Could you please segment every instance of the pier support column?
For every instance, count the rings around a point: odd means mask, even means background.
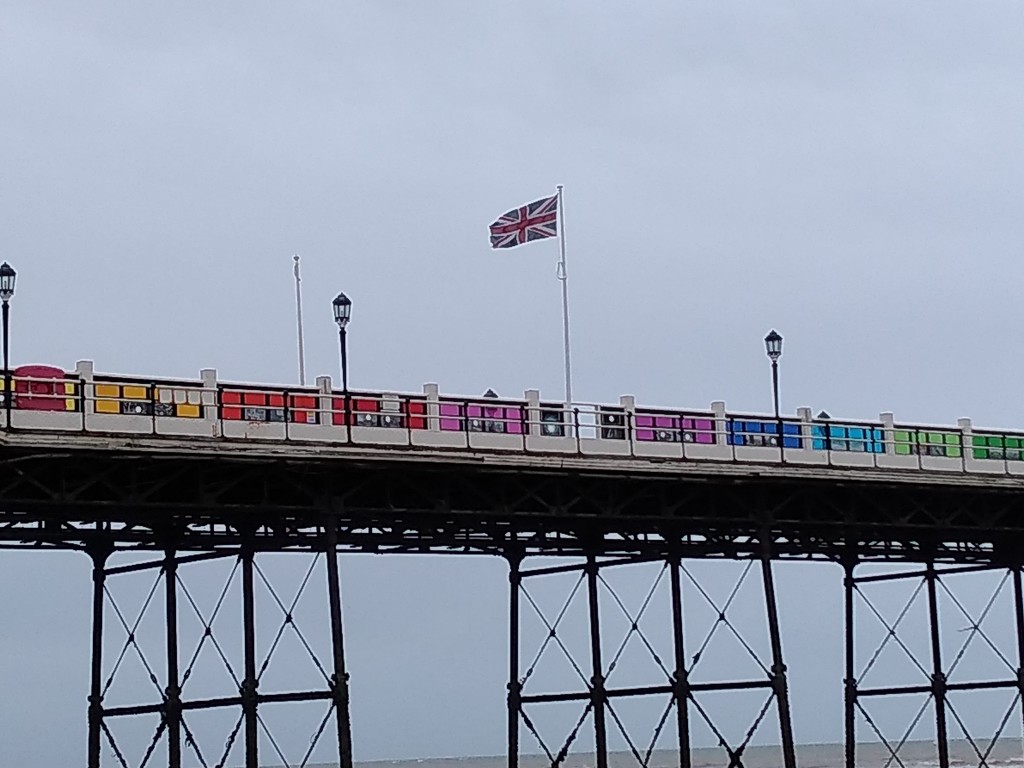
[[[596,768],[608,768],[606,720],[605,704],[606,696],[602,658],[599,606],[598,577],[598,565],[595,555],[588,555],[585,571],[587,577],[592,668],[591,689],[591,700],[595,734],[595,758]]]
[[[507,699],[507,744],[508,768],[519,768],[519,722],[521,707],[521,696],[522,686],[519,676],[520,604],[521,573],[520,568],[522,559],[520,553],[511,553],[507,555],[509,566],[509,677]]]
[[[254,553],[251,531],[245,538],[240,556],[242,573],[244,677],[241,688],[241,700],[244,722],[245,768],[259,768],[258,749],[258,699],[256,667],[255,610],[254,587]]]
[[[844,604],[845,666],[844,689],[844,742],[845,768],[855,768],[856,754],[856,726],[857,682],[855,669],[854,622],[854,601],[856,588],[854,578],[855,558],[849,558],[843,563],[844,571]]]
[[[173,548],[167,548],[164,562],[167,680],[165,691],[165,704],[164,713],[167,730],[168,768],[181,768],[181,721],[182,717],[178,651],[177,578],[177,566],[176,553]]]
[[[788,693],[788,685],[785,665],[783,661],[781,639],[771,559],[771,538],[766,534],[762,542],[762,556],[761,561],[772,657],[771,677],[772,687],[776,700],[780,729],[784,768],[796,768],[796,760]]]
[[[672,554],[669,565],[672,612],[673,639],[675,668],[673,674],[673,693],[675,700],[678,740],[679,762],[680,768],[691,768],[689,713],[689,701],[690,693],[688,673],[685,661],[682,596],[680,576],[681,559],[677,553]]]
[[[337,558],[337,522],[328,516],[325,526],[325,555],[326,559],[334,670],[331,682],[336,714],[340,768],[352,768],[352,745],[348,678],[345,661],[339,574]]]
[[[928,560],[925,577],[927,586],[931,648],[933,667],[931,682],[936,718],[936,734],[939,768],[949,768],[949,759],[946,714],[946,700],[947,686],[946,677],[942,663],[940,628],[936,588],[937,577],[934,560]]]
[[[89,552],[93,561],[93,579],[91,661],[88,719],[87,764],[88,768],[100,768],[102,722],[103,718],[102,662],[103,654],[103,619],[105,600],[106,561],[111,551],[109,546],[99,545],[90,548]]]

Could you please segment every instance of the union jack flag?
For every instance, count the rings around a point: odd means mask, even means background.
[[[490,237],[492,248],[509,248],[525,243],[557,236],[558,195],[542,199],[508,211],[490,225]]]

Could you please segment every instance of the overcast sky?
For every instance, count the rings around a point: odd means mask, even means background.
[[[495,253],[488,248],[487,225],[506,209],[549,194],[564,183],[576,400],[606,403],[627,392],[646,404],[700,407],[723,398],[732,410],[769,411],[771,380],[761,338],[774,326],[785,336],[781,404],[787,413],[802,405],[860,419],[891,409],[901,420],[950,424],[965,415],[986,426],[1020,428],[1022,235],[1024,15],[1018,3],[933,0],[589,3],[518,2],[178,3],[166,4],[5,1],[0,7],[0,252],[19,272],[12,327],[12,361],[73,367],[77,359],[94,359],[98,372],[189,377],[209,366],[231,381],[294,382],[297,376],[291,254],[302,254],[308,376],[337,372],[337,346],[328,303],[342,289],[354,299],[350,350],[352,386],[413,392],[430,380],[449,393],[518,395],[532,386],[556,397],[562,389],[560,301],[555,240]],[[354,656],[377,672],[353,676],[357,755],[368,758],[502,751],[504,678],[504,572],[500,561],[364,560],[344,564]],[[78,764],[84,747],[88,573],[83,557],[2,554],[0,563],[0,713],[0,749],[38,767]],[[838,631],[809,645],[800,639],[811,617],[839,618],[837,571],[816,581],[785,572],[780,583],[804,591],[782,597],[795,677],[805,685],[795,725],[803,741],[839,738],[841,669]],[[371,658],[401,613],[430,603],[420,589],[437,598],[408,647],[422,637],[461,686],[438,708],[430,702],[430,680]],[[367,702],[374,697],[406,706],[403,736]],[[386,612],[373,608],[381,582],[394,598]],[[813,698],[817,681],[828,689],[827,702]],[[52,731],[42,712],[65,724]]]

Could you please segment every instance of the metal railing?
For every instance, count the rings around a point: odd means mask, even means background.
[[[722,407],[708,411],[633,407],[631,397],[618,405],[553,403],[534,399],[459,398],[427,393],[411,394],[282,387],[119,377],[81,377],[47,378],[12,376],[11,424],[6,424],[6,392],[0,379],[0,411],[6,430],[51,430],[233,439],[267,439],[439,449],[449,448],[629,457],[663,460],[811,464],[993,473],[1024,476],[1024,432],[972,429],[966,419],[952,427],[846,420],[784,417],[778,420],[759,414],[728,413]]]

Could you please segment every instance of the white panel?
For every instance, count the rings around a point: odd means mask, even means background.
[[[341,444],[347,441],[347,432],[345,427],[341,425],[293,423],[288,425],[288,435],[291,440],[306,441],[331,442]]]
[[[689,443],[684,445],[684,455],[686,459],[706,460],[731,461],[733,457],[731,447],[726,445]]]
[[[929,456],[921,456],[921,465],[923,469],[933,471],[962,472],[965,467],[961,458],[956,458]]]
[[[608,440],[597,438],[590,438],[580,440],[580,450],[585,455],[620,456],[629,456],[631,452],[631,446],[629,441],[623,440]]]
[[[1011,461],[1006,463],[1007,470],[1008,474],[1015,476],[1024,476],[1024,462],[1018,461]]]
[[[889,469],[919,469],[918,456],[913,455],[879,454],[877,460],[877,467]]]
[[[496,433],[480,432],[469,432],[469,444],[472,449],[494,449],[512,451],[523,452],[524,448],[524,441],[522,435],[512,435]]]
[[[413,446],[429,447],[453,447],[466,448],[466,433],[451,431],[415,430],[412,433],[412,442]]]
[[[833,466],[857,467],[871,467],[875,466],[875,454],[863,452],[841,451],[830,451],[828,455]]]
[[[827,465],[828,461],[828,455],[823,451],[807,449],[797,449],[787,448],[785,452],[786,463],[806,465]]]
[[[352,426],[352,444],[369,445],[409,445],[409,433],[403,428],[368,427]]]
[[[256,422],[227,420],[222,422],[223,436],[232,439],[254,439],[283,440],[285,436],[284,423],[280,422]]]
[[[746,461],[762,463],[780,463],[780,449],[776,447],[744,446],[735,446],[735,456],[738,461]]]
[[[1000,459],[966,459],[966,465],[967,471],[971,473],[992,474],[1003,475],[1008,473],[1007,463]],[[1024,471],[1024,466],[1021,470]]]
[[[15,428],[67,431],[81,431],[83,425],[81,413],[74,412],[24,411],[13,410],[12,415],[12,423]],[[6,419],[6,412],[0,407],[0,424]]]
[[[576,439],[569,437],[558,437],[534,435],[528,435],[526,444],[529,452],[545,453],[546,452],[575,454],[577,450]]]
[[[138,434],[139,433],[153,433],[153,417],[146,415],[98,414],[86,414],[86,425],[87,431],[109,432]]]
[[[210,420],[172,417],[156,417],[156,424],[157,434],[171,436],[178,435],[199,436],[215,438],[219,436],[219,431],[217,423]]]
[[[635,455],[639,457],[656,457],[675,458],[682,459],[683,455],[683,443],[648,441],[638,441],[634,443]]]

